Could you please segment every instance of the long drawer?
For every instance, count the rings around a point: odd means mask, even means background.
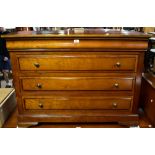
[[[26,77],[21,79],[22,86],[23,90],[37,90],[41,91],[46,90],[127,90],[129,91],[133,89],[134,81],[134,77],[34,77],[30,78]]]
[[[60,97],[52,97],[34,98],[24,98],[24,105],[26,110],[45,110],[43,109],[52,110],[73,110],[88,109],[93,110],[110,109],[117,109],[115,110],[123,109],[121,110],[129,109],[132,103],[132,97],[115,97],[117,96],[109,97],[102,97],[104,96],[97,97],[93,96],[79,97],[81,96],[71,97],[64,96]]]
[[[113,55],[107,55],[102,52],[98,52],[94,53],[90,52],[84,53],[77,52],[79,53],[62,53],[57,52],[56,54],[51,52],[51,54],[49,55],[37,55],[19,56],[19,69],[22,71],[37,71],[35,70],[42,71],[71,71],[75,70],[78,71],[87,70],[91,71],[92,70],[101,71],[105,70],[106,71],[136,71],[137,67],[137,56],[135,55],[121,55],[117,54]]]

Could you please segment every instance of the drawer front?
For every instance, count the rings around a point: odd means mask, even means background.
[[[64,90],[131,90],[133,89],[134,79],[135,78],[131,78],[109,77],[44,77],[40,78],[34,77],[36,78],[24,78],[21,80],[23,88],[23,90]]]
[[[101,97],[86,96],[88,97],[62,97],[44,98],[25,98],[24,101],[25,109],[28,110],[42,110],[40,109],[45,110],[43,109],[50,110],[80,110],[85,109],[89,110],[94,109],[98,110],[105,109],[105,110],[112,109],[118,110],[119,109],[125,110],[129,109],[132,102],[132,98],[130,97],[105,97],[99,96]]]
[[[19,67],[21,71],[37,71],[35,70],[42,71],[74,71],[72,70],[78,71],[87,70],[91,71],[96,70],[115,71],[136,71],[137,62],[137,58],[135,55],[131,56],[123,55],[106,55],[102,53],[94,53],[96,54],[89,53],[85,54],[81,53],[70,54],[66,53],[65,54],[61,53],[59,54],[54,54],[42,56],[36,55],[34,56],[32,55],[24,57],[19,57]]]
[[[146,50],[148,46],[148,44],[146,40],[144,38],[140,40],[140,36],[139,38],[131,38],[131,36],[127,35],[122,37],[118,34],[111,38],[110,35],[108,37],[104,35],[105,36],[98,34],[100,35],[94,35],[88,34],[86,38],[85,33],[84,35],[80,35],[80,37],[77,33],[77,36],[72,37],[69,35],[61,36],[60,34],[57,38],[57,36],[53,36],[52,38],[48,37],[42,38],[36,37],[32,37],[32,39],[25,37],[23,41],[21,38],[23,37],[16,38],[16,40],[8,40],[7,44],[7,48],[10,50],[14,49],[18,50],[19,49],[110,49],[114,50],[118,49],[125,50]]]

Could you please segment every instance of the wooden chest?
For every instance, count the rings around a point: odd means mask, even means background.
[[[40,122],[65,123],[86,123],[117,122],[121,124],[138,125],[138,116],[137,112],[138,108],[141,83],[141,74],[143,70],[143,64],[144,54],[148,46],[148,36],[140,33],[128,32],[110,31],[106,32],[102,29],[97,30],[88,30],[81,34],[69,33],[59,34],[52,32],[48,34],[37,33],[33,32],[28,34],[17,33],[3,36],[7,41],[7,47],[10,52],[12,65],[14,82],[17,96],[19,114],[18,119],[18,126],[25,126],[34,125]]]

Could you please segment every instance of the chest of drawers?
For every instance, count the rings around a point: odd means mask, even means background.
[[[7,41],[7,47],[10,52],[13,72],[14,83],[16,91],[17,97],[19,115],[18,116],[18,126],[27,126],[34,125],[40,122],[63,123],[90,123],[113,122],[117,122],[121,124],[136,125],[138,124],[138,115],[137,113],[139,101],[139,96],[141,84],[141,75],[143,68],[143,64],[144,54],[147,49],[149,36],[137,33],[133,33],[113,32],[114,31],[105,32],[102,30],[98,30],[98,33],[91,31],[89,33],[79,34],[37,34],[33,32],[30,34],[12,34],[3,36]]]

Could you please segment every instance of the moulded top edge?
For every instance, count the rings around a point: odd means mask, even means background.
[[[14,38],[70,38],[74,37],[89,38],[145,38],[147,39],[151,37],[152,36],[144,33],[132,31],[119,31],[113,30],[105,31],[101,29],[98,30],[89,30],[85,31],[82,33],[75,33],[74,31],[70,31],[69,33],[65,30],[63,31],[62,29],[59,33],[59,31],[38,31],[40,32],[33,31],[23,31],[15,32],[0,36],[3,38],[9,39]]]

